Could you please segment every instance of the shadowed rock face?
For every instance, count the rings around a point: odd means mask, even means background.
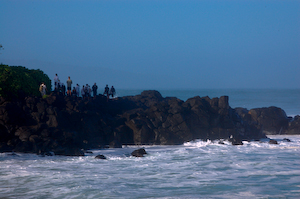
[[[84,155],[80,149],[100,148],[108,146],[113,147],[121,147],[121,145],[152,144],[178,144],[195,139],[226,139],[230,137],[236,140],[246,140],[264,138],[262,130],[267,131],[265,126],[273,131],[282,128],[281,132],[286,132],[290,129],[296,132],[299,127],[299,120],[297,116],[290,124],[288,118],[284,119],[284,111],[277,109],[272,110],[258,109],[249,111],[245,109],[232,109],[229,105],[227,96],[211,99],[207,97],[194,97],[184,101],[171,97],[163,98],[158,91],[144,91],[140,95],[123,97],[107,101],[105,96],[99,95],[94,98],[86,99],[67,97],[53,93],[46,99],[31,97],[10,101],[1,98],[0,103],[0,151],[15,151],[37,153],[45,153],[50,151],[62,155]],[[267,115],[273,121],[272,126],[266,121]],[[273,123],[280,120],[280,125]]]
[[[270,135],[281,134],[299,134],[300,132],[300,119],[299,115],[295,116],[294,118],[288,117],[287,116],[285,112],[285,111],[280,108],[272,106],[271,107],[257,108],[249,110],[242,108],[237,108],[235,109],[238,114],[245,122],[255,124],[253,123],[259,124],[264,134]]]

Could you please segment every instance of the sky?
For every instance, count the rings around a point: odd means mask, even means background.
[[[0,51],[0,64],[24,66],[31,69],[41,69],[53,80],[55,73],[59,75],[61,82],[65,82],[69,75],[74,83],[85,84],[92,84],[96,82],[99,87],[109,84],[117,88],[132,89],[175,89],[230,88],[300,88],[300,0],[159,0],[0,0],[0,44],[5,48]]]

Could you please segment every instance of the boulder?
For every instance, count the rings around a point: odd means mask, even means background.
[[[270,139],[268,143],[271,144],[277,144],[279,143],[275,140],[271,139],[271,141]]]
[[[232,144],[233,145],[243,145],[243,143],[241,139],[239,138],[238,138],[231,136],[229,139],[229,140]]]
[[[143,156],[147,154],[147,153],[144,148],[139,148],[141,149],[134,150],[131,154],[132,156],[137,157],[145,157]]]
[[[107,159],[105,156],[100,154],[100,155],[95,156],[95,159]]]
[[[263,128],[263,133],[268,134],[279,134],[283,133],[287,131],[288,127],[289,120],[286,114],[282,109],[277,107],[272,106],[267,108],[262,108],[250,109],[249,113],[254,121],[260,124]]]

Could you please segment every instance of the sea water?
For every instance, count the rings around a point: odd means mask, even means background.
[[[220,145],[217,141],[205,141],[197,140],[174,146],[124,146],[119,149],[90,150],[94,153],[88,153],[82,157],[52,156],[41,156],[33,154],[15,153],[0,153],[0,198],[112,198],[254,198],[300,198],[300,135],[269,135],[269,137],[278,141],[278,145],[268,144],[267,139],[260,142],[246,142],[240,146],[233,146],[227,141]],[[268,94],[260,91],[252,93],[248,90],[243,94],[239,92],[210,91],[200,90],[188,93],[176,91],[160,91],[164,97],[169,96],[174,96],[184,100],[197,95],[201,96],[218,97],[222,95],[229,95],[231,107],[242,107],[249,108],[275,105],[286,110],[288,115],[299,115],[299,100],[295,102],[299,95],[299,90],[282,91],[281,95],[272,91]],[[143,147],[148,154],[142,158],[138,158],[130,156],[131,151]],[[100,154],[107,156],[107,160],[95,159],[95,156]],[[292,142],[287,142],[284,138],[288,138]],[[255,103],[252,99],[259,99]]]
[[[246,142],[241,146],[233,146],[224,140],[224,144],[218,144],[218,141],[205,141],[197,140],[176,146],[124,146],[120,149],[92,150],[93,154],[87,154],[83,157],[48,156],[44,157],[32,154],[12,153],[0,153],[0,198],[126,198],[238,198],[300,198],[300,135],[279,135],[270,137],[278,141],[279,145],[272,145],[265,142]],[[140,147],[144,147],[148,154],[141,158],[131,157],[130,153]],[[103,154],[107,159],[94,159],[97,154]],[[287,142],[282,138],[288,138],[292,142]]]

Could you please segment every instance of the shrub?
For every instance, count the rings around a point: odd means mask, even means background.
[[[40,96],[39,87],[42,81],[46,84],[48,91],[51,91],[51,81],[48,75],[44,74],[44,72],[38,69],[37,70],[33,69],[31,69],[31,70],[21,66],[10,66],[1,64],[0,67],[0,96],[7,98],[21,97],[21,95],[29,95]]]

